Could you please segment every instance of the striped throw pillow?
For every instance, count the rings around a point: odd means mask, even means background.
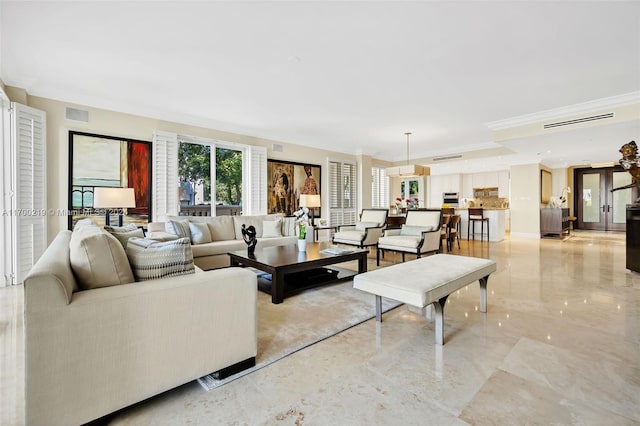
[[[140,238],[133,237],[128,240],[126,251],[132,271],[136,281],[143,281],[194,273],[195,269],[191,244],[189,238],[182,238],[173,241],[161,242]]]

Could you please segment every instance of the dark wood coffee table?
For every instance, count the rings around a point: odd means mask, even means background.
[[[287,280],[292,281],[300,281],[292,291],[298,291],[302,288],[308,288],[319,284],[316,278],[324,274],[332,281],[342,280],[367,271],[367,250],[356,248],[345,248],[348,252],[337,254],[324,254],[319,251],[332,246],[328,243],[307,244],[307,252],[299,252],[297,245],[275,247],[257,248],[253,256],[249,257],[246,249],[229,253],[231,266],[249,266],[265,272],[271,274],[270,292],[272,297],[272,303],[277,304],[282,303],[285,297]],[[333,265],[352,260],[358,260],[358,271],[349,271],[337,268],[326,269],[322,266]],[[319,279],[324,284],[330,281]],[[331,273],[338,269],[340,273]]]

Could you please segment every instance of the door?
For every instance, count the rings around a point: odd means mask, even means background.
[[[578,227],[582,229],[612,231],[625,231],[626,216],[626,205],[633,203],[635,189],[629,188],[612,192],[613,189],[631,184],[632,180],[629,173],[620,168],[607,168],[605,169],[576,169],[576,179],[577,187],[575,204],[577,212]]]

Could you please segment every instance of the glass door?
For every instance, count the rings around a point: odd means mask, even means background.
[[[625,231],[626,221],[626,205],[631,204],[634,198],[633,188],[629,188],[613,191],[611,190],[631,184],[632,179],[629,173],[619,168],[609,168],[605,169],[576,169],[576,180],[578,190],[576,196],[576,206],[578,222],[578,227],[582,229],[612,231]]]

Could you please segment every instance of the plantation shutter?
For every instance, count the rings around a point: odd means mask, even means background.
[[[153,141],[153,164],[152,177],[153,181],[152,196],[152,221],[164,221],[167,216],[177,216],[179,207],[178,194],[179,179],[178,176],[178,135],[174,133],[159,131],[155,131]]]
[[[244,210],[244,214],[261,215],[267,213],[267,148],[258,146],[252,146],[246,150],[249,157],[248,160],[249,167],[245,167],[246,171],[246,182],[248,182],[248,189],[249,198],[246,202]]]
[[[330,206],[329,219],[332,226],[354,224],[357,220],[357,181],[356,183],[357,169],[356,164],[352,163],[345,163],[334,161],[329,161],[329,198]]]
[[[47,245],[47,222],[46,187],[46,150],[45,137],[46,133],[45,112],[16,103],[11,103],[12,120],[11,125],[12,164],[14,172],[13,176],[15,180],[11,185],[13,195],[10,209],[13,214],[12,219],[13,234],[15,238],[13,245],[13,250],[17,255],[12,259],[13,277],[13,284],[21,284],[32,267],[44,251]]]
[[[384,168],[372,167],[372,197],[371,204],[372,208],[388,208],[389,202],[389,181],[386,175],[386,172]]]

